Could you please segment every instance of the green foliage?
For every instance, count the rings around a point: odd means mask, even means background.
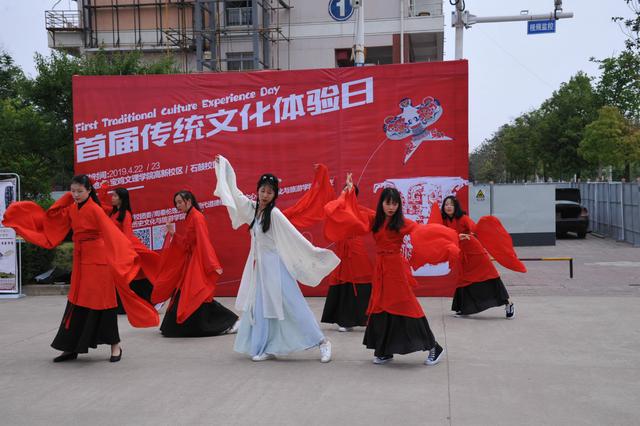
[[[637,52],[635,53],[640,53],[640,0],[623,0],[628,6],[632,14],[632,18],[617,17],[613,17],[612,20],[619,23],[623,32],[627,37],[625,43],[627,50]]]
[[[16,66],[11,56],[4,52],[0,52],[0,100],[15,98],[19,97],[19,92],[20,86],[24,83],[25,79],[24,74],[20,68]]]
[[[636,123],[640,123],[640,52],[634,52],[626,50],[616,57],[607,58],[603,60],[595,61],[601,65],[599,67],[602,72],[601,78],[596,86],[596,90],[604,105],[609,105],[617,107],[620,112],[628,119]]]
[[[582,169],[588,164],[578,155],[577,150],[581,140],[584,127],[597,117],[597,112],[601,104],[593,89],[590,79],[586,74],[579,72],[566,83],[562,84],[559,90],[554,92],[550,99],[544,102],[540,108],[541,119],[539,123],[540,139],[535,151],[544,164],[544,175],[557,178],[570,179],[574,174],[580,177]]]
[[[74,247],[73,242],[65,242],[55,248],[55,253],[51,265],[62,270],[70,272],[72,270],[73,258],[73,251]]]
[[[579,151],[580,156],[599,167],[606,165],[610,165],[623,166],[628,159],[630,154],[637,159],[637,153],[629,152],[625,143],[625,140],[629,133],[629,127],[618,109],[612,106],[606,106],[600,109],[598,118],[585,127],[584,137],[580,144]]]
[[[45,196],[53,189],[66,189],[73,174],[73,120],[72,75],[103,75],[162,74],[178,72],[173,60],[169,55],[154,62],[144,62],[140,52],[118,53],[111,54],[101,50],[96,53],[75,57],[54,50],[49,56],[35,55],[37,75],[34,79],[27,79],[8,54],[0,52],[0,167],[4,170],[18,173],[22,180],[22,198],[38,199]]]
[[[29,243],[22,243],[21,253],[22,255],[21,265],[23,283],[29,283],[34,282],[34,277],[50,269],[55,255],[55,250],[50,250],[44,249]]]
[[[21,178],[22,197],[37,199],[44,196],[50,192],[50,182],[51,168],[48,151],[48,143],[37,144],[36,141],[50,142],[48,138],[50,126],[32,106],[24,105],[13,99],[0,100],[0,170],[18,173]]]

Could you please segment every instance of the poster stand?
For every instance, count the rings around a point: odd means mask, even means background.
[[[21,244],[23,240],[17,238],[15,231],[11,228],[3,227],[0,222],[0,299],[18,299],[25,296],[22,292],[21,259]],[[18,174],[0,172],[0,220],[1,220],[7,207],[13,202],[20,200],[20,178]]]

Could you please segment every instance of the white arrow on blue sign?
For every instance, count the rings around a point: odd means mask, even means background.
[[[556,24],[556,20],[534,20],[527,22],[527,34],[536,34],[551,33],[555,33]]]
[[[332,18],[337,21],[345,21],[349,19],[352,15],[354,10],[352,6],[351,0],[330,0],[328,8],[329,13]]]

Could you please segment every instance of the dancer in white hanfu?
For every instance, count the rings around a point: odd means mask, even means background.
[[[242,276],[235,307],[243,313],[234,348],[237,352],[249,354],[254,361],[263,361],[294,352],[315,347],[320,347],[321,362],[329,362],[331,358],[331,343],[325,338],[296,281],[308,286],[315,286],[339,264],[339,259],[332,251],[315,247],[299,233],[275,205],[278,194],[278,178],[271,174],[263,174],[257,183],[258,200],[254,203],[237,188],[235,172],[226,158],[218,154],[216,161],[217,186],[214,193],[227,208],[234,229],[248,223],[251,236],[251,247]]]

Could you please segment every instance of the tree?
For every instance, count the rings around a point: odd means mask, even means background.
[[[19,88],[24,83],[25,79],[24,73],[22,71],[14,62],[12,57],[7,52],[0,52],[0,100],[18,97]]]
[[[577,153],[578,146],[583,138],[584,127],[596,118],[601,102],[594,91],[589,77],[582,72],[578,72],[570,81],[561,85],[560,89],[554,92],[551,97],[542,104],[539,110],[540,118],[537,126],[540,133],[538,144],[533,152],[542,159],[544,166],[544,175],[559,178],[570,179],[575,175],[580,178],[581,172],[587,164]]]
[[[141,52],[116,53],[110,54],[101,50],[96,53],[77,58],[60,52],[53,52],[47,57],[35,54],[37,77],[26,84],[25,95],[31,104],[50,125],[49,133],[46,139],[34,140],[32,144],[46,147],[51,159],[51,184],[59,189],[65,188],[73,174],[73,160],[74,156],[73,129],[72,75],[121,75],[144,74],[166,74],[178,71],[171,57],[167,56],[155,62],[143,62]]]
[[[612,20],[619,23],[622,31],[627,36],[627,40],[625,41],[626,47],[629,51],[635,51],[636,53],[640,53],[640,0],[623,0],[628,6],[634,16],[630,18],[618,17],[613,17]]]
[[[609,166],[624,167],[625,171],[624,177],[629,180],[630,164],[640,160],[640,142],[634,130],[616,107],[606,106],[599,110],[598,118],[585,127],[584,137],[580,144],[578,152],[585,160],[597,165],[599,169],[603,166]]]
[[[0,170],[17,173],[21,178],[21,184],[22,196],[28,198],[36,200],[46,198],[51,190],[50,181],[50,164],[46,148],[33,143],[33,141],[46,140],[49,133],[49,126],[33,107],[22,105],[14,99],[0,100]]]
[[[600,63],[599,67],[602,72],[601,76],[596,86],[596,91],[603,104],[614,106],[628,119],[635,123],[640,123],[640,52],[637,53],[629,50],[624,50],[620,55],[602,60],[594,61]]]
[[[501,136],[506,126],[502,126],[491,138],[486,140],[471,153],[469,160],[469,168],[470,180],[482,182],[490,182],[488,181],[500,182],[504,181],[506,173],[504,167],[504,153],[500,141]]]
[[[525,181],[534,176],[537,170],[538,162],[534,153],[535,149],[539,142],[539,131],[537,127],[537,123],[539,119],[539,114],[535,111],[530,113],[524,114],[514,120],[513,124],[505,127],[503,134],[502,143],[506,161],[505,167],[510,180],[521,180]]]

